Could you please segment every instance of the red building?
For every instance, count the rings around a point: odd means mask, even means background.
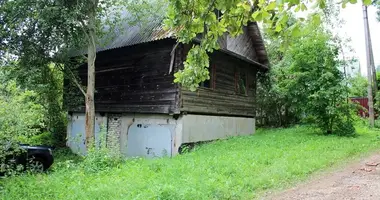
[[[368,117],[368,112],[369,108],[368,103],[368,98],[366,97],[350,97],[351,101],[356,103],[360,105],[362,108],[358,110],[358,114],[363,117]]]

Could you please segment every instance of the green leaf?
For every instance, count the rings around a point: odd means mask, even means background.
[[[251,6],[250,5],[245,3],[246,4],[242,4],[242,8],[243,7],[245,11],[249,12],[251,10]]]
[[[252,15],[255,21],[261,21],[263,19],[262,12],[257,11]]]
[[[306,11],[307,9],[306,5],[303,3],[301,5],[301,11]]]
[[[321,24],[321,19],[319,14],[314,14],[316,15],[313,15],[312,19],[312,23],[315,25],[317,25]]]
[[[299,12],[301,7],[299,4],[295,9],[295,12]]]
[[[275,30],[276,32],[280,32],[282,29],[282,25],[281,24],[277,24]]]
[[[264,19],[270,17],[270,14],[268,12],[264,11],[262,13],[262,19]]]
[[[282,15],[281,16],[278,21],[278,23],[285,24],[286,24],[289,18],[289,17],[286,13]]]
[[[363,0],[363,4],[367,6],[372,4],[372,0]]]
[[[318,0],[318,5],[320,9],[324,9],[326,7],[326,3],[325,0]]]
[[[266,9],[266,10],[271,11],[269,10],[274,10],[276,7],[276,3],[277,2],[273,1],[269,3]]]
[[[257,20],[257,17],[260,13],[260,11],[255,11],[252,15],[253,20]]]
[[[295,25],[293,29],[291,34],[292,34],[293,37],[297,37],[301,35],[301,33],[300,29],[298,25]]]
[[[291,0],[290,2],[293,4],[298,5],[300,2],[300,0]]]

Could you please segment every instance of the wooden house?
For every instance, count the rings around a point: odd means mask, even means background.
[[[95,93],[96,121],[96,129],[95,138],[100,138],[101,133],[106,133],[107,139],[114,142],[125,156],[142,156],[151,157],[172,156],[178,153],[181,145],[195,142],[215,140],[232,136],[253,134],[255,130],[255,101],[256,75],[259,70],[267,71],[268,67],[268,60],[262,37],[256,23],[251,23],[243,29],[245,33],[235,38],[227,36],[220,39],[221,49],[210,54],[210,80],[203,82],[196,92],[191,92],[174,83],[174,73],[183,67],[183,63],[191,46],[187,44],[179,44],[173,52],[176,41],[172,33],[163,30],[161,18],[148,23],[143,30],[138,27],[125,25],[126,30],[124,34],[119,35],[106,45],[98,49],[96,64],[96,89]],[[64,99],[69,112],[68,135],[68,145],[76,152],[84,153],[86,148],[84,144],[84,100],[78,104],[69,103],[75,96],[83,98],[79,91],[74,92],[66,79]],[[77,69],[83,85],[87,83],[87,64]]]

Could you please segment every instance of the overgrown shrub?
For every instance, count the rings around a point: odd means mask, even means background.
[[[7,62],[6,66],[1,66],[0,73],[0,82],[5,85],[9,82],[15,82],[20,89],[30,91],[34,93],[36,98],[30,100],[30,102],[43,106],[44,111],[44,128],[39,132],[50,132],[54,146],[61,147],[65,146],[66,126],[66,114],[64,111],[62,103],[63,95],[63,74],[59,66],[56,65],[47,60],[36,59],[36,60],[20,61],[22,60]]]
[[[299,47],[291,51],[293,62],[290,70],[294,76],[294,80],[290,82],[289,87],[297,89],[297,91],[291,90],[294,94],[293,99],[297,100],[304,109],[305,114],[313,116],[315,120],[315,125],[319,127],[325,134],[350,135],[355,133],[353,126],[351,114],[352,106],[348,101],[348,89],[344,82],[343,74],[338,69],[339,63],[337,59],[338,53],[338,48],[331,42],[328,34],[320,33],[310,38],[306,38],[300,41]]]
[[[379,128],[380,130],[380,119],[376,119],[378,120],[375,120],[375,128]]]
[[[100,137],[95,141],[91,142],[88,146],[86,155],[84,157],[83,162],[81,162],[81,166],[84,170],[88,172],[93,173],[110,169],[119,166],[123,162],[123,158],[120,151],[120,146],[118,140],[118,136],[109,131],[108,135],[105,128],[101,126]]]
[[[38,96],[35,92],[28,90],[23,90],[16,86],[15,81],[11,81],[6,84],[0,85],[0,159],[1,167],[0,171],[4,172],[7,169],[15,167],[11,162],[7,157],[8,156],[19,153],[20,149],[17,143],[27,143],[31,142],[33,138],[37,137],[46,126],[44,121],[45,117],[45,110],[43,106],[35,102],[37,101]]]
[[[33,145],[42,145],[53,146],[57,143],[55,143],[54,135],[50,132],[45,132],[35,135],[28,139],[28,144]]]
[[[280,51],[280,41],[273,39],[271,43],[267,44],[267,48],[271,63],[271,68],[269,72],[263,73],[258,73],[257,89],[256,107],[256,117],[258,126],[273,127],[284,127],[299,123],[302,115],[302,110],[297,103],[292,100],[292,93],[290,93],[290,88],[288,88],[289,82],[293,79],[292,74],[290,71],[290,67],[293,61],[289,52],[284,52]]]
[[[35,92],[28,90],[22,90],[15,85],[17,84],[13,81],[5,85],[0,85],[0,135],[3,137],[7,137],[7,139],[12,139],[21,142],[27,142],[29,138],[38,134],[46,127],[44,120],[45,108],[41,105],[34,102],[38,96]]]
[[[374,109],[375,107],[375,111],[380,112],[380,90],[376,95]],[[380,80],[379,81],[380,83]]]
[[[275,63],[267,77],[264,77],[263,81],[259,79],[257,101],[257,116],[259,124],[279,126],[284,126],[305,121],[310,122],[322,130],[325,134],[348,135],[354,134],[353,119],[351,114],[352,106],[348,101],[348,97],[349,91],[344,79],[343,75],[339,69],[338,48],[334,43],[331,35],[322,30],[318,30],[312,35],[300,38],[285,52],[280,52],[276,47],[276,43],[272,42],[269,46],[268,50],[271,58]]]

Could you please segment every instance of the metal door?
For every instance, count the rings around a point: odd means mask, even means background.
[[[158,157],[171,156],[172,148],[172,132],[176,125],[166,125],[144,124],[135,123],[130,126],[128,131],[127,144],[127,156],[132,157],[144,157],[153,158]]]
[[[85,155],[86,154],[85,135],[85,118],[84,113],[83,115],[79,115],[72,117],[71,122],[71,129],[70,133],[71,133],[68,139],[68,143],[73,152],[81,155]],[[95,136],[96,146],[98,146],[100,141],[100,128],[98,120],[96,120],[95,127]]]

